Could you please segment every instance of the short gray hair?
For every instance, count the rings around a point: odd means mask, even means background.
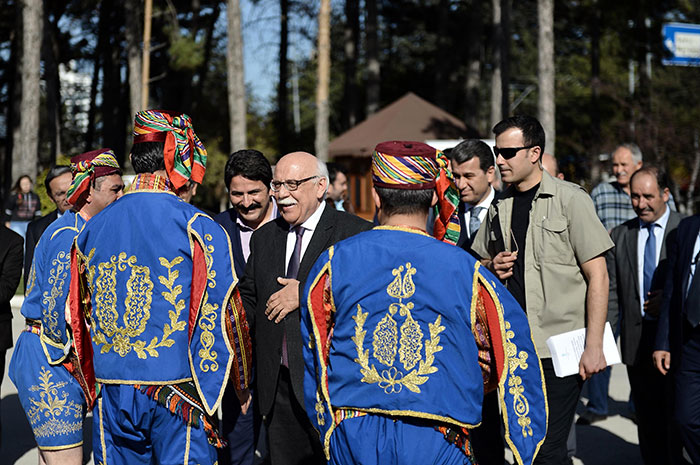
[[[329,178],[329,174],[327,166],[325,162],[318,158],[317,159],[317,168],[318,176],[319,176],[326,179],[326,187],[324,192],[324,196],[327,191],[329,186],[330,181]]]
[[[613,153],[619,149],[622,148],[629,150],[631,153],[634,161],[638,163],[643,161],[643,155],[641,150],[637,144],[630,142],[626,142],[618,145],[613,152]]]

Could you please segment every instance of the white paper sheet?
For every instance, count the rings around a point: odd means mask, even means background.
[[[552,336],[545,341],[551,353],[555,374],[559,377],[563,377],[579,373],[579,364],[585,345],[586,328],[581,329],[572,331]],[[608,366],[615,364],[621,363],[620,357],[610,324],[606,323],[604,331],[603,348],[604,355]]]

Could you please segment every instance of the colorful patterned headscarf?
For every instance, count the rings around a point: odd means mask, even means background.
[[[134,132],[134,143],[151,142],[164,142],[164,161],[168,176],[175,190],[186,184],[190,179],[198,183],[202,182],[206,170],[207,152],[202,143],[193,130],[191,119],[187,114],[160,110],[146,110],[139,112],[135,115]]]
[[[398,189],[435,189],[438,197],[438,202],[435,208],[434,236],[438,239],[451,244],[456,244],[460,233],[460,226],[457,211],[459,200],[459,193],[454,183],[452,174],[447,168],[447,159],[442,152],[421,142],[405,141],[391,141],[381,143],[377,145],[373,154],[372,163],[373,184],[378,187]]]
[[[70,187],[67,192],[68,202],[75,205],[83,193],[89,190],[90,182],[96,178],[113,174],[121,174],[120,168],[113,151],[107,148],[84,153],[71,158],[71,170],[73,179]]]

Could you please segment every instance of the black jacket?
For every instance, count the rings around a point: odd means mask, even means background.
[[[251,253],[248,260],[244,276],[239,286],[240,292],[249,322],[255,348],[257,389],[256,394],[262,415],[267,415],[273,406],[280,364],[283,332],[283,327],[287,334],[288,362],[294,394],[301,405],[304,405],[303,386],[304,363],[302,355],[300,325],[300,314],[298,310],[291,313],[279,324],[269,321],[265,314],[266,302],[271,295],[282,288],[276,278],[286,276],[285,257],[287,234],[290,226],[280,217],[261,227],[253,233],[250,245]],[[343,212],[339,212],[326,206],[301,261],[298,276],[301,292],[311,267],[322,253],[332,245],[355,234],[372,228],[372,224],[360,218]]]
[[[13,342],[11,328],[11,323],[12,315],[10,301],[18,287],[22,272],[23,260],[23,240],[20,235],[0,224],[0,350],[5,350],[13,346]]]
[[[43,233],[50,224],[58,218],[58,210],[54,210],[48,214],[29,223],[26,234],[25,241],[25,250],[24,263],[26,264],[23,275],[24,279],[24,287],[26,292],[26,285],[31,267],[35,248]]]
[[[647,357],[652,348],[639,346],[642,333],[642,316],[640,310],[641,306],[639,288],[637,242],[639,230],[639,219],[636,217],[616,227],[612,230],[611,234],[615,247],[607,252],[606,256],[610,285],[610,290],[608,304],[608,318],[613,326],[617,323],[617,319],[621,318],[621,338],[622,362],[629,365],[640,363],[640,357]],[[673,237],[683,215],[671,210],[659,256],[659,261],[652,282],[651,291],[660,290],[663,286],[667,269],[667,244],[669,237]]]

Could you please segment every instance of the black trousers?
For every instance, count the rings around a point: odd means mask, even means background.
[[[657,326],[657,322],[644,320],[637,360],[635,364],[627,366],[632,398],[635,406],[640,451],[645,465],[660,465],[683,464],[682,451],[677,429],[672,418],[673,406],[673,389],[671,377],[662,375],[654,366],[652,356]]]
[[[547,391],[548,411],[549,411],[547,435],[534,462],[537,465],[565,465],[570,463],[567,451],[567,440],[583,384],[583,380],[578,374],[562,378],[558,378],[555,374],[551,358],[541,359]]]
[[[269,448],[272,465],[312,465],[317,464],[322,465],[326,463],[325,457],[318,434],[309,421],[304,408],[296,399],[293,392],[288,368],[280,365],[280,370],[274,404],[272,410],[266,419],[269,435]]]
[[[480,426],[470,431],[470,436],[474,453],[476,458],[476,462],[480,465],[503,465],[505,461],[505,449],[503,436],[501,430],[502,421],[498,403],[498,391],[495,390],[485,395],[482,407],[482,421]]]
[[[676,397],[675,416],[677,420],[684,446],[695,465],[700,464],[700,326],[688,331],[688,336],[682,347],[680,365],[675,373],[675,387]]]

